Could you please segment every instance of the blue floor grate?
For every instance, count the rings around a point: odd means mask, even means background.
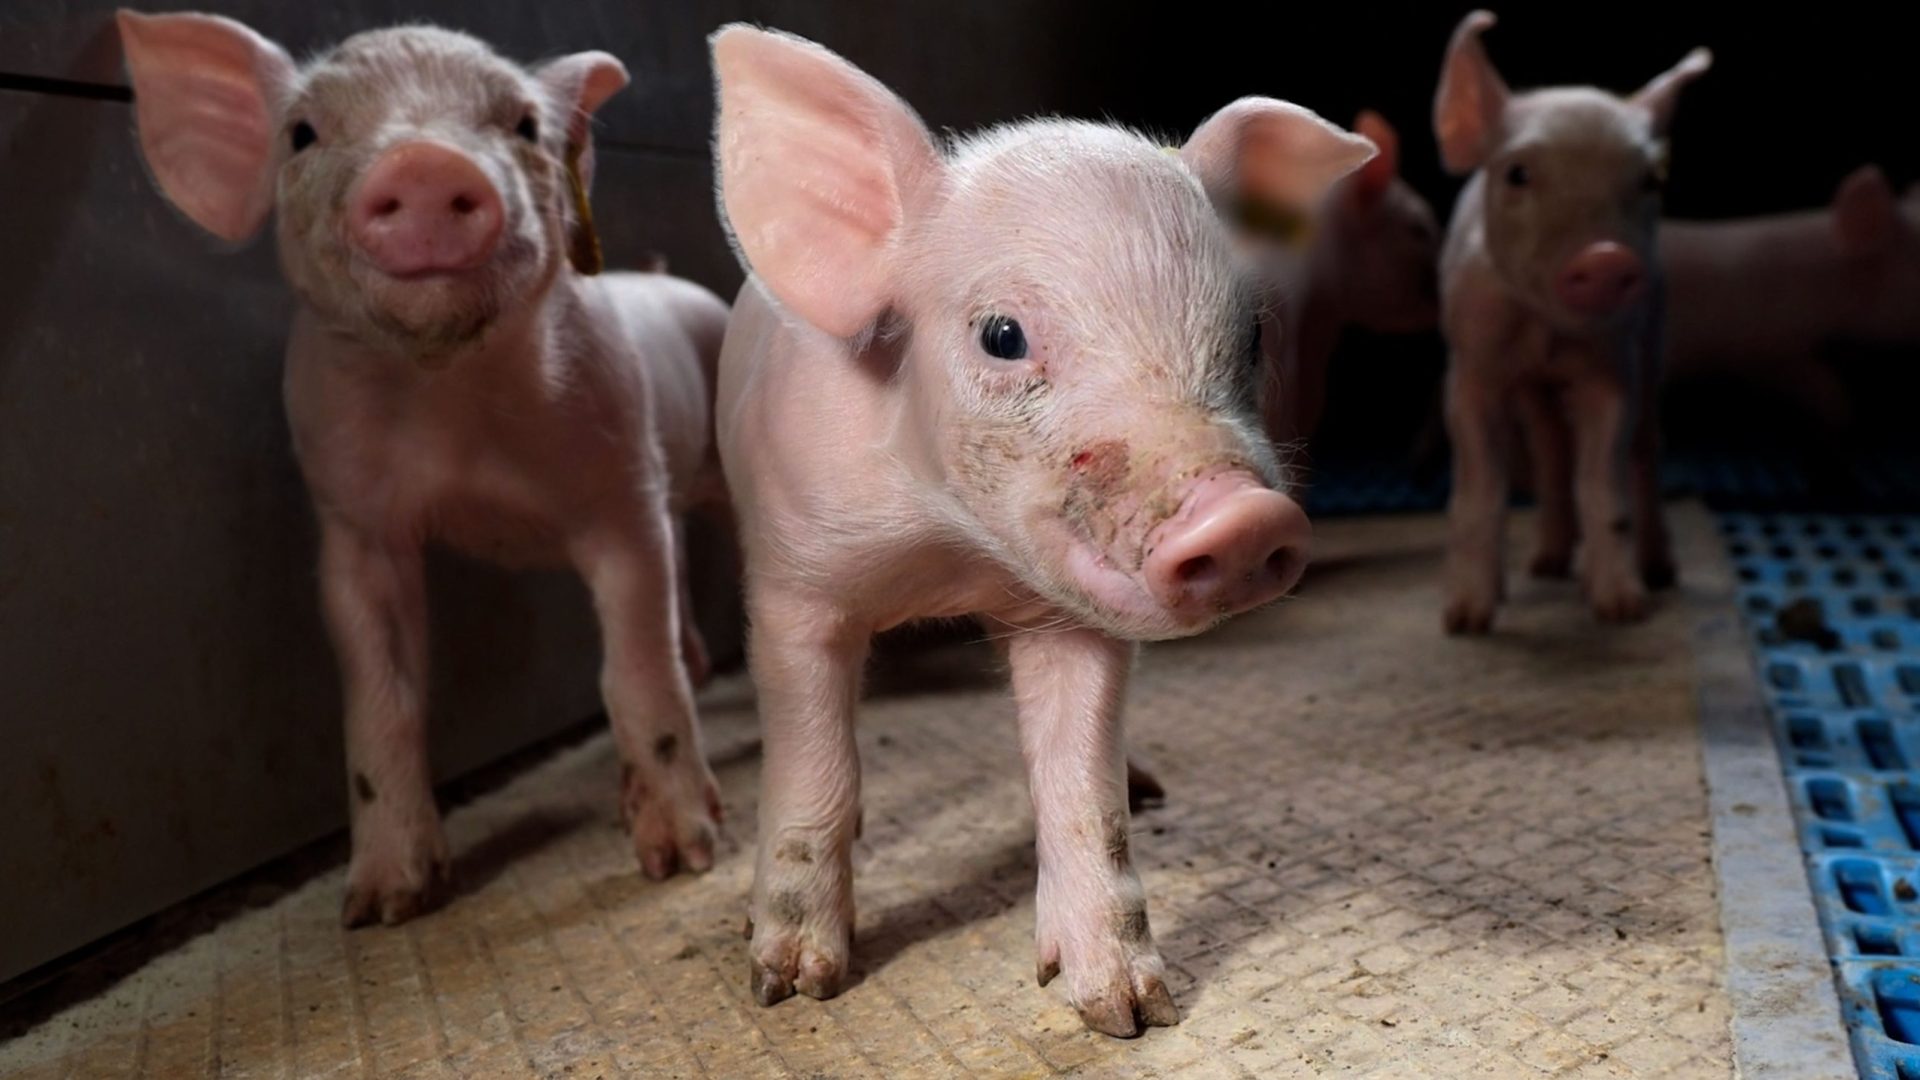
[[[1769,711],[1812,887],[1860,1074],[1873,1080],[1920,1080],[1920,515],[1724,514],[1719,521],[1739,582],[1739,603]]]

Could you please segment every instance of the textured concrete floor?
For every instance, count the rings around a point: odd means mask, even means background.
[[[1132,694],[1133,740],[1171,789],[1168,804],[1136,817],[1134,849],[1184,1022],[1125,1043],[1085,1032],[1059,992],[1033,985],[1031,825],[1007,699],[978,649],[952,648],[900,662],[880,679],[861,725],[867,826],[858,850],[857,982],[837,1000],[755,1008],[748,994],[742,925],[759,760],[750,692],[737,680],[706,695],[709,743],[725,793],[733,850],[709,876],[651,885],[636,873],[616,822],[614,756],[604,735],[572,748],[450,817],[463,891],[447,908],[401,929],[339,930],[339,868],[287,890],[257,884],[232,916],[0,1045],[0,1072],[18,1076],[472,1077],[755,1076],[1595,1076],[1726,1077],[1732,1073],[1684,610],[1670,599],[1645,627],[1597,629],[1567,586],[1518,582],[1499,634],[1482,641],[1449,640],[1438,633],[1438,521],[1426,517],[1325,522],[1302,597],[1198,641],[1149,648]]]

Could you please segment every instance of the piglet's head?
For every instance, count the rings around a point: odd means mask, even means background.
[[[583,208],[592,163],[588,127],[591,112],[628,81],[623,65],[604,53],[572,54],[529,72],[466,35],[425,26],[359,33],[301,67],[281,47],[231,19],[199,14],[147,16],[123,10],[118,20],[134,90],[141,148],[161,190],[187,217],[220,238],[236,243],[252,237],[276,208],[280,259],[291,288],[335,332],[431,367],[444,363],[515,313],[529,311],[570,254],[587,270],[598,255]]]
[[[1487,248],[1510,289],[1554,323],[1570,330],[1605,323],[1630,311],[1645,290],[1650,272],[1667,157],[1667,136],[1681,89],[1710,68],[1711,54],[1701,48],[1625,99],[1591,87],[1558,87],[1513,94],[1492,65],[1480,40],[1495,18],[1481,10],[1468,15],[1455,32],[1445,62],[1434,107],[1434,125],[1446,166],[1457,174],[1482,171]]]
[[[1252,274],[1209,200],[1257,193],[1290,201],[1312,199],[1371,155],[1372,147],[1290,104],[1247,98],[1218,113],[1177,153],[1116,127],[1053,120],[1000,127],[943,150],[909,107],[873,79],[822,48],[794,38],[736,25],[713,37],[720,105],[716,150],[722,209],[743,260],[788,314],[822,333],[857,343],[851,354],[898,401],[901,419],[890,451],[921,480],[913,497],[950,528],[955,545],[985,550],[1042,596],[1105,631],[1135,639],[1180,636],[1285,593],[1304,567],[1309,529],[1260,433],[1253,407],[1257,301]]]

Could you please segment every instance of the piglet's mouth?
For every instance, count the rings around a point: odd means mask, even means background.
[[[1101,622],[1126,628],[1115,636],[1138,639],[1159,639],[1197,632],[1215,620],[1210,617],[1191,627],[1160,604],[1137,577],[1120,568],[1087,539],[1074,534],[1068,543],[1065,568],[1073,585]]]

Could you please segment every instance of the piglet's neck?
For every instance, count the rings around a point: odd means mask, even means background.
[[[424,361],[413,354],[327,327],[325,319],[302,304],[295,330],[322,334],[336,346],[329,350],[345,365],[370,378],[429,386],[459,384],[469,388],[477,382],[517,383],[523,380],[553,381],[553,368],[565,361],[564,329],[570,319],[581,318],[581,300],[572,274],[564,271],[541,296],[528,298],[512,306],[476,340],[450,352]]]

